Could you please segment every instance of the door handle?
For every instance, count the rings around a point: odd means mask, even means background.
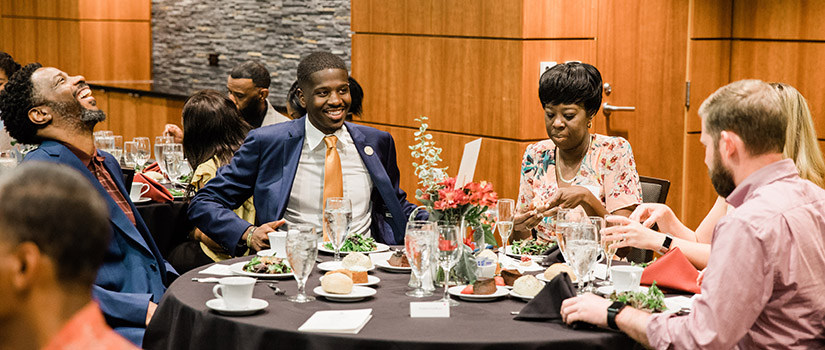
[[[609,117],[611,113],[621,111],[635,111],[635,107],[633,106],[614,106],[610,104],[606,102],[602,104],[602,108],[603,112],[606,117]]]

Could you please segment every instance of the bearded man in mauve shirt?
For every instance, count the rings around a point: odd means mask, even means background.
[[[825,190],[799,177],[793,161],[782,157],[787,121],[780,108],[780,98],[768,84],[755,80],[742,80],[720,88],[703,103],[699,111],[702,121],[701,141],[706,148],[705,159],[714,188],[735,209],[718,223],[714,231],[710,257],[702,285],[702,294],[695,298],[691,314],[685,316],[650,314],[627,306],[617,305],[591,294],[565,300],[561,310],[566,322],[581,321],[622,330],[639,342],[656,349],[700,349],[761,348],[802,349],[825,348],[825,245]]]

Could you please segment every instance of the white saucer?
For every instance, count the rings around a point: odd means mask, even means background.
[[[228,309],[225,307],[223,299],[216,298],[206,301],[206,306],[210,309],[224,315],[235,316],[250,315],[255,313],[265,308],[269,305],[267,301],[260,299],[252,298],[249,305],[245,308],[241,309]]]
[[[368,281],[365,283],[356,283],[353,285],[358,286],[370,286],[378,284],[380,282],[380,278],[376,276],[370,275],[368,275]],[[319,281],[323,281],[324,276],[319,277]]]
[[[535,296],[530,296],[524,295],[517,293],[513,290],[510,290],[509,295],[516,298],[519,298],[525,301],[529,301],[535,298],[533,297]]]
[[[326,272],[341,269],[343,269],[342,262],[340,261],[326,261],[328,262],[319,263],[317,266],[319,269]],[[375,265],[374,264],[371,268],[366,271],[371,271],[375,269]]]
[[[325,292],[321,286],[316,287],[312,291],[317,295],[322,296],[330,301],[351,302],[359,301],[376,294],[376,290],[372,288],[361,286],[353,286],[352,292],[348,294],[334,294]]]
[[[413,270],[412,269],[411,267],[401,267],[390,265],[387,260],[382,260],[384,261],[376,261],[374,262],[375,266],[388,271],[390,272],[403,273],[409,273]]]
[[[609,295],[614,292],[614,286],[608,285],[610,286],[606,286],[598,287],[597,289],[597,293],[600,294],[605,295]],[[648,287],[642,286],[641,285],[637,291],[640,292],[647,293],[648,291]]]
[[[461,285],[459,286],[455,286],[448,289],[448,293],[461,299],[469,301],[491,301],[509,294],[510,291],[506,288],[498,285],[495,293],[486,295],[466,294],[462,294],[461,292],[467,285]]]
[[[148,202],[152,200],[151,198],[146,197],[142,197],[137,200],[132,202],[135,204]]]

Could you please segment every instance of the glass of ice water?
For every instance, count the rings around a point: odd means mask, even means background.
[[[324,222],[328,230],[328,234],[334,249],[334,261],[341,261],[340,250],[343,245],[348,233],[352,217],[352,208],[350,199],[339,197],[333,197],[326,200],[324,212]]]
[[[288,297],[289,302],[304,303],[315,300],[315,297],[308,296],[305,291],[305,285],[308,277],[314,266],[318,251],[318,237],[315,231],[315,227],[311,225],[297,225],[288,229],[286,241],[286,251],[289,263],[298,285],[298,294]]]

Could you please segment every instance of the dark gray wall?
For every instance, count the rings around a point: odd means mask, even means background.
[[[261,61],[271,72],[270,102],[276,105],[284,105],[285,96],[296,75],[295,71],[301,58],[314,51],[329,51],[342,57],[349,66],[351,53],[350,0],[152,0],[152,75],[156,84],[178,87],[188,94],[206,87],[224,92],[227,75],[233,66],[250,59]],[[208,58],[211,53],[219,54],[219,62],[217,67],[208,66]]]

